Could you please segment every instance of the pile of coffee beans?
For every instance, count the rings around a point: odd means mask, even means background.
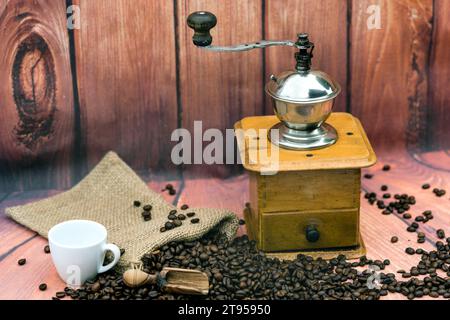
[[[395,194],[394,197],[395,200],[390,202],[386,204],[383,200],[378,200],[378,195],[374,192],[366,192],[365,197],[368,201],[372,205],[376,203],[377,207],[381,210],[382,215],[389,215],[393,213],[402,214],[402,218],[406,220],[412,219],[412,215],[407,211],[411,209],[416,203],[415,197],[407,194]],[[431,210],[425,210],[422,214],[415,217],[413,222],[405,229],[411,233],[417,232],[420,227],[419,223],[426,223],[434,218],[433,214]],[[419,231],[417,241],[419,243],[423,243],[426,241],[424,233],[420,232]],[[380,189],[384,191],[388,189],[388,185],[382,185]],[[387,199],[392,195],[385,193],[382,198]],[[445,238],[445,232],[444,235],[441,239]]]
[[[368,201],[372,205],[376,203],[377,207],[382,210],[382,214],[387,215],[397,212],[398,214],[402,214],[409,210],[410,210],[411,206],[416,203],[415,197],[407,194],[395,194],[394,197],[395,200],[388,202],[390,203],[385,203],[385,199],[390,199],[392,195],[388,193],[384,193],[382,197],[384,200],[378,199],[376,192],[366,192],[365,197]]]
[[[371,260],[364,256],[356,261],[350,262],[342,255],[328,261],[299,254],[295,260],[285,261],[268,257],[255,247],[255,243],[244,236],[237,238],[230,242],[220,237],[207,235],[202,240],[167,244],[154,253],[145,255],[142,260],[144,271],[150,273],[158,272],[164,267],[190,268],[200,270],[208,274],[210,282],[209,296],[195,298],[216,300],[235,299],[264,299],[359,300],[374,300],[391,293],[399,293],[411,299],[425,296],[450,298],[450,238],[446,238],[447,244],[436,242],[437,250],[429,252],[419,249],[408,248],[408,254],[420,254],[421,258],[417,266],[412,267],[409,272],[402,270],[398,271],[406,281],[397,280],[394,273],[384,273],[380,271],[390,264],[389,260]],[[190,299],[194,297],[164,293],[152,285],[132,289],[125,286],[120,275],[110,273],[102,275],[79,290],[66,289],[65,294],[75,299],[126,300],[130,299],[159,300]],[[447,277],[439,276],[438,272],[447,274]]]

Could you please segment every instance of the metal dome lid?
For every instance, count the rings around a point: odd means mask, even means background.
[[[333,99],[340,93],[341,89],[338,83],[332,79],[329,75],[321,71],[297,71],[289,71],[281,73],[278,77],[272,75],[266,86],[266,92],[272,97],[277,100],[295,103],[317,103]]]
[[[270,76],[271,81],[266,85],[266,92],[276,100],[294,103],[317,103],[333,99],[340,93],[340,85],[332,79],[329,75],[321,71],[315,71],[311,70],[311,61],[313,57],[314,43],[310,42],[307,33],[300,33],[296,45],[300,49],[295,55],[296,65],[295,70],[284,72],[277,77],[272,75]]]

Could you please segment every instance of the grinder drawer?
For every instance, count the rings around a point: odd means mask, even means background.
[[[260,216],[260,230],[259,245],[262,250],[270,252],[311,249],[319,249],[355,246],[359,244],[359,208],[351,209],[326,210],[307,212],[286,212],[266,213],[262,212]]]

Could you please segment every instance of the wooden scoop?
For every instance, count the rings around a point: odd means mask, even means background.
[[[146,284],[155,284],[163,291],[169,293],[193,295],[207,295],[209,290],[209,282],[207,274],[197,270],[194,270],[166,267],[159,273],[152,275],[138,269],[131,269],[126,271],[123,275],[123,282],[129,287],[134,288],[142,286]]]

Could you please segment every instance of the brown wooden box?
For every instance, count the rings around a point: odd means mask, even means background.
[[[359,229],[361,168],[373,165],[377,160],[358,119],[346,113],[333,113],[327,122],[336,128],[339,138],[335,145],[322,149],[310,151],[295,151],[276,148],[266,144],[264,135],[259,136],[257,143],[249,141],[255,137],[238,138],[238,143],[244,167],[248,170],[250,177],[250,204],[245,213],[249,236],[256,240],[259,248],[267,252],[274,252],[324,250],[338,250],[344,248],[357,248],[361,246],[361,238]],[[278,173],[269,175],[263,173],[268,164],[258,160],[251,163],[250,153],[263,149],[269,154],[275,151],[279,152],[278,165]],[[275,116],[245,118],[235,125],[235,129],[268,129],[279,121]],[[319,239],[314,242],[308,241],[306,234],[307,228],[315,228],[319,233]]]

